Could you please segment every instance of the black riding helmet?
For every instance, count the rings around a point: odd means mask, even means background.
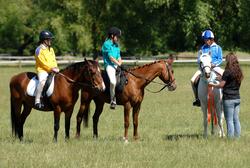
[[[108,31],[108,37],[111,37],[111,35],[116,35],[114,36],[120,37],[121,35],[121,30],[119,28],[115,27],[111,27]]]
[[[42,32],[41,30],[39,37],[39,41],[41,42],[47,39],[52,39],[55,37],[53,35],[50,31],[44,30]]]

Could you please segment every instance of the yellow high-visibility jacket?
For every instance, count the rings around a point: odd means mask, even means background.
[[[46,47],[45,45],[41,44],[41,45],[37,47],[35,52],[36,68],[37,72],[45,72],[43,71],[50,73],[52,68],[57,67],[57,62],[56,60],[54,51],[52,47]]]

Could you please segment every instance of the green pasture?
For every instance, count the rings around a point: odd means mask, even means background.
[[[196,70],[196,66],[187,64],[177,64],[174,68],[177,85],[177,90],[173,92],[169,92],[165,90],[157,94],[146,91],[139,117],[139,133],[140,139],[134,142],[132,138],[133,130],[133,125],[131,119],[129,131],[129,143],[125,144],[122,140],[124,130],[123,123],[123,108],[119,107],[114,111],[110,110],[108,105],[105,106],[99,122],[99,139],[95,141],[92,137],[92,119],[90,118],[88,128],[82,128],[80,140],[74,138],[76,130],[76,116],[79,105],[79,101],[76,105],[71,121],[70,139],[67,143],[64,139],[64,114],[61,115],[61,120],[58,138],[58,143],[53,143],[53,113],[44,113],[33,110],[27,119],[24,128],[24,141],[20,142],[12,138],[11,133],[9,98],[9,88],[8,84],[11,76],[23,71],[34,71],[34,67],[0,67],[0,132],[0,168],[14,167],[21,168],[33,167],[37,168],[52,167],[76,167],[85,168],[85,167],[96,168],[103,167],[120,168],[140,167],[145,168],[170,168],[175,167],[196,168],[207,167],[220,168],[249,167],[250,163],[249,157],[250,153],[250,114],[249,110],[250,104],[250,77],[250,66],[246,65],[242,66],[244,72],[245,78],[242,84],[241,93],[242,102],[241,105],[240,117],[242,129],[242,137],[237,140],[230,140],[209,135],[208,139],[203,139],[202,134],[203,130],[202,121],[202,114],[200,109],[191,106],[193,99],[190,83],[190,79],[192,75]],[[156,92],[161,86],[156,84],[152,84],[146,87]],[[95,105],[91,104],[91,116],[92,116]]]

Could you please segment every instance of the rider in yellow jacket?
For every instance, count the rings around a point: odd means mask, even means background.
[[[42,91],[48,76],[48,73],[52,72],[56,73],[59,72],[55,55],[53,48],[52,49],[51,44],[53,37],[53,36],[51,32],[44,30],[46,31],[42,31],[39,36],[40,44],[36,49],[35,53],[36,67],[37,72],[38,76],[39,83],[36,90],[35,103],[35,107],[39,109],[42,108],[43,108],[43,104],[42,104],[40,99]]]

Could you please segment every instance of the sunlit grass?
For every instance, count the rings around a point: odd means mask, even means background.
[[[240,116],[242,128],[242,137],[238,140],[233,140],[221,139],[216,136],[209,136],[207,140],[202,138],[202,115],[200,109],[191,106],[193,98],[190,83],[190,79],[196,68],[195,66],[183,66],[179,65],[174,68],[177,82],[177,90],[173,92],[169,92],[165,90],[157,94],[146,91],[139,117],[139,134],[140,138],[137,142],[132,139],[133,131],[132,116],[130,121],[129,136],[129,143],[125,144],[122,140],[124,130],[123,117],[123,107],[118,107],[115,111],[111,111],[108,105],[105,106],[99,122],[99,139],[95,141],[92,137],[92,118],[90,117],[89,124],[89,128],[82,128],[80,140],[74,138],[76,127],[76,116],[79,105],[79,101],[76,105],[71,121],[70,140],[65,143],[64,136],[64,114],[61,115],[61,120],[58,138],[58,143],[53,143],[53,113],[44,113],[33,110],[27,119],[24,128],[24,141],[20,142],[11,137],[11,133],[9,103],[9,89],[8,85],[10,77],[16,73],[29,70],[33,72],[33,68],[26,67],[20,68],[0,68],[1,72],[0,75],[1,79],[0,86],[1,99],[0,104],[0,167],[86,167],[122,167],[126,168],[131,167],[186,167],[219,167],[246,167],[250,164],[249,157],[250,152],[248,148],[250,145],[250,125],[249,121],[250,116],[249,109],[250,102],[249,97],[249,84],[250,66],[243,66],[245,78],[242,84],[241,93],[242,102]],[[162,87],[155,84],[150,84],[150,90],[156,90]],[[91,104],[91,117],[94,110],[94,104]]]

